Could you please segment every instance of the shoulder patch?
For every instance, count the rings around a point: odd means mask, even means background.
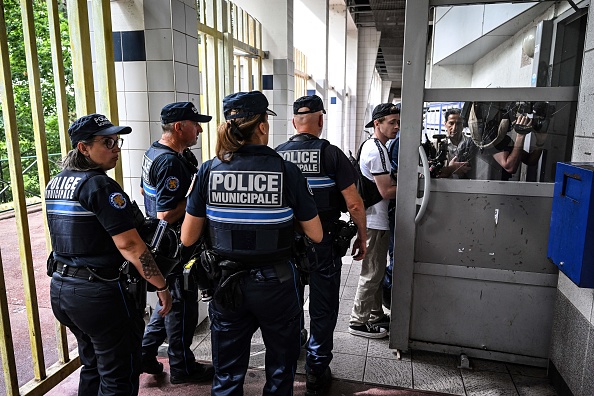
[[[116,209],[123,209],[127,206],[127,202],[123,195],[121,193],[117,192],[116,193],[112,193],[109,197],[109,201],[110,205]]]
[[[180,185],[179,180],[178,178],[174,176],[171,176],[166,179],[165,186],[169,191],[176,191],[179,187]]]

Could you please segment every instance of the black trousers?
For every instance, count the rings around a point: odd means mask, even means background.
[[[56,318],[74,334],[77,340],[80,359],[83,366],[80,375],[78,395],[137,395],[141,370],[141,345],[144,323],[141,313],[136,309],[132,300],[120,282],[89,281],[85,279],[63,276],[54,271],[51,282],[50,293],[52,309]]]
[[[262,393],[266,396],[277,396],[292,395],[295,371],[300,351],[300,335],[301,307],[296,270],[289,262],[286,268],[291,270],[290,279],[281,282],[275,269],[271,267],[252,271],[241,279],[240,286],[243,296],[243,302],[236,311],[230,311],[220,306],[215,300],[210,303],[209,308],[213,362],[215,373],[211,396],[243,396],[243,386],[250,358],[250,342],[255,331],[260,328],[266,349],[265,360],[266,381]]]
[[[332,243],[332,234],[326,234],[322,242],[315,245],[317,257],[317,263],[309,275],[309,298],[310,332],[309,342],[306,346],[306,370],[316,375],[321,375],[329,365],[333,357],[333,335],[337,322],[339,306],[339,299],[342,259],[334,254]]]
[[[146,329],[142,342],[142,358],[148,360],[153,359],[157,356],[159,347],[167,338],[169,343],[168,354],[170,366],[170,374],[174,376],[191,376],[196,369],[195,357],[191,349],[193,337],[198,321],[198,297],[195,285],[190,285],[193,290],[189,291],[183,291],[183,274],[176,274],[166,277],[173,300],[171,312],[164,319],[157,313],[162,307],[158,301]]]

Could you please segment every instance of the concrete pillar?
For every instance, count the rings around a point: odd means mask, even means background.
[[[307,57],[307,71],[312,77],[308,82],[308,95],[315,94],[322,98],[327,109],[329,101],[328,90],[328,64],[329,52],[328,43],[329,21],[329,9],[328,0],[295,0],[294,4],[295,20],[300,22],[294,24],[293,30],[294,34],[294,46],[302,52]],[[326,116],[322,137],[327,137],[328,123],[327,124],[328,116]]]
[[[385,103],[389,102],[390,91],[392,83],[391,81],[386,81],[382,80],[381,87],[381,103]]]
[[[347,19],[346,46],[346,57],[344,107],[344,117],[345,133],[343,137],[343,147],[346,153],[349,150],[356,154],[357,146],[356,136],[361,128],[357,123],[357,90],[358,78],[357,74],[358,56],[358,31],[349,13]]]
[[[271,109],[277,113],[278,117],[270,117],[270,135],[269,146],[274,147],[287,140],[287,136],[292,135],[292,104],[294,100],[294,70],[293,47],[293,0],[275,1],[273,7],[269,0],[236,0],[234,3],[262,23],[262,50],[269,52],[269,58],[262,61],[263,82],[262,91],[267,97],[270,103]]]
[[[346,87],[347,43],[347,10],[344,4],[338,5],[331,5],[329,10],[328,59],[328,102],[326,103],[327,113],[327,139],[344,150],[343,135],[346,133],[344,111]]]
[[[144,201],[139,191],[142,157],[144,152],[152,142],[160,138],[161,134],[160,121],[160,110],[167,103],[178,101],[191,101],[200,110],[200,81],[198,67],[197,15],[195,1],[187,0],[122,0],[111,3],[117,90],[120,124],[131,126],[133,130],[131,134],[124,137],[122,164],[124,176],[124,188],[139,205]],[[191,149],[201,162],[201,140]]]
[[[373,27],[362,27],[358,29],[358,46],[357,79],[357,108],[356,131],[355,139],[357,147],[364,138],[363,134],[358,132],[363,130],[364,125],[371,119],[374,101],[369,100],[372,92],[377,93],[377,87],[373,86],[375,67],[381,32],[379,32]],[[382,92],[380,87],[379,92]]]

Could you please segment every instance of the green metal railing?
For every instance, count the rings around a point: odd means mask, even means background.
[[[23,156],[21,159],[23,166],[22,174],[25,181],[25,186],[24,190],[27,198],[36,197],[41,198],[41,193],[42,189],[39,185],[38,179],[37,156]],[[8,159],[0,159],[0,205],[11,203],[13,200],[11,189],[11,183],[9,169]],[[50,175],[56,175],[59,171],[59,162],[61,158],[61,154],[57,153],[48,155],[50,171]],[[6,209],[5,205],[0,207],[0,213],[9,210],[13,210],[12,206]]]

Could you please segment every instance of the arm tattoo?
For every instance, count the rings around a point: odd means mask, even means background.
[[[146,248],[139,258],[141,263],[144,274],[144,276],[147,280],[155,276],[162,275],[153,257],[149,251]]]

